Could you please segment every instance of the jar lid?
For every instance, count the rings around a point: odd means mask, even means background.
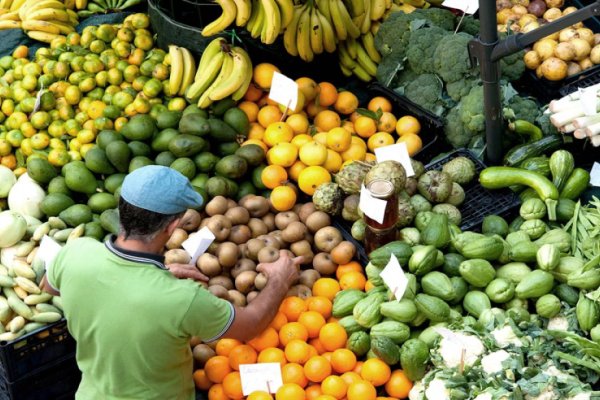
[[[380,199],[387,199],[393,195],[394,191],[394,186],[392,182],[388,180],[382,179],[374,179],[368,183],[366,187],[369,191],[373,197]]]

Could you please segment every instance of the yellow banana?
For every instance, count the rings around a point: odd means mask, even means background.
[[[371,5],[370,16],[371,20],[378,20],[382,19],[384,14],[386,10],[386,0],[370,0]]]
[[[69,15],[65,10],[61,10],[50,8],[39,10],[27,14],[26,19],[29,20],[54,20],[64,22],[71,22]]]
[[[347,28],[342,19],[340,11],[336,0],[329,0],[329,10],[331,14],[331,18],[336,35],[339,41],[347,40],[348,35]]]
[[[357,46],[356,40],[355,40],[351,38],[347,38],[349,39],[344,42],[347,51],[350,55],[352,59],[356,59],[358,55],[357,52],[356,46]]]
[[[66,23],[57,21],[48,21],[52,24],[58,27],[61,35],[67,35],[70,33],[75,32],[75,28],[70,23]]]
[[[278,7],[280,11],[281,17],[281,29],[280,33],[283,33],[286,27],[291,23],[293,16],[294,8],[294,4],[292,0],[275,0]]]
[[[49,33],[40,31],[28,31],[27,34],[32,39],[47,43],[49,43],[55,38],[59,36],[59,35]]]
[[[275,41],[281,30],[282,22],[282,17],[279,9],[275,0],[261,0],[262,5],[264,12],[265,18],[265,22],[261,31],[261,41],[266,44],[271,44]]]
[[[0,16],[0,20],[7,21],[21,21],[17,11],[13,11],[13,12],[6,13]]]
[[[340,0],[336,0],[337,5],[340,13],[341,18],[346,27],[347,32],[349,37],[354,38],[358,38],[361,33],[359,28],[354,23],[344,3]]]
[[[285,30],[283,36],[283,40],[284,46],[289,55],[298,56],[297,40],[298,26],[300,17],[303,11],[307,4],[303,4],[294,6],[293,15],[292,21],[288,25]]]
[[[355,17],[360,16],[365,13],[365,1],[367,0],[350,0],[352,15],[353,16]]]
[[[305,8],[301,14],[298,26],[297,41],[298,54],[303,61],[309,62],[313,60],[314,54],[311,47],[310,40],[310,8]]]
[[[377,65],[369,56],[363,47],[358,42],[356,46],[357,54],[357,60],[360,66],[368,73],[373,77],[376,75],[377,69]]]
[[[362,44],[370,58],[375,62],[378,63],[381,61],[381,56],[377,50],[374,43],[374,37],[371,32],[367,32],[361,36]]]
[[[9,9],[1,8],[0,9],[0,16],[1,16],[10,12]]]
[[[203,93],[200,97],[198,101],[198,107],[204,109],[211,105],[212,101],[209,96],[211,90],[216,86],[224,79],[231,74],[232,69],[233,65],[233,60],[232,56],[228,53],[224,53],[224,57],[223,64],[219,73],[215,79],[207,89]]]
[[[66,9],[65,11],[69,17],[69,23],[73,25],[74,26],[78,25],[78,18],[79,18],[76,12],[70,9]]]
[[[64,0],[64,2],[65,8],[69,9],[73,9],[72,10],[76,8],[76,4],[75,0]],[[87,0],[86,2],[86,8],[87,6]]]
[[[372,24],[371,17],[370,19],[371,11],[371,4],[370,0],[365,0],[365,15],[362,24],[361,23],[360,28],[361,34],[363,34],[369,32]]]
[[[177,94],[180,88],[183,77],[183,72],[184,68],[183,63],[183,55],[179,47],[175,45],[170,45],[168,46],[171,65],[169,80],[169,94],[173,96]]]
[[[386,10],[390,9],[393,3],[393,0],[385,0],[385,4]]]
[[[348,52],[345,42],[340,42],[338,46],[338,57],[341,65],[349,69],[351,69],[355,67],[356,66],[356,62],[351,56]]]
[[[12,4],[12,0],[0,0],[0,9],[5,9],[10,10],[10,8]]]
[[[21,23],[22,29],[26,31],[38,31],[45,32],[57,35],[61,33],[59,27],[47,21],[30,20],[26,20]]]
[[[220,81],[220,83],[210,90],[209,96],[210,100],[215,101],[221,100],[231,95],[239,89],[246,79],[248,72],[249,66],[248,64],[249,58],[245,57],[234,47],[231,51],[233,60],[232,70],[230,74]]]
[[[336,41],[335,33],[331,24],[327,18],[317,9],[316,12],[320,20],[323,33],[323,38],[324,50],[329,53],[335,52],[337,46]]]
[[[190,103],[194,103],[198,101],[199,98],[213,82],[221,70],[225,56],[223,52],[219,50],[219,52],[213,56],[212,56],[207,65],[204,66],[201,75],[197,73],[194,82],[186,91],[186,97]],[[200,72],[200,68],[198,68],[198,72]]]
[[[341,64],[340,63],[340,68],[344,76],[349,77],[351,77],[353,74],[352,70],[348,68]]]
[[[24,4],[26,0],[13,0],[10,7],[10,10],[13,11],[19,10],[20,7]]]
[[[64,3],[57,0],[44,0],[33,4],[28,7],[25,14],[25,20],[29,14],[39,10],[47,9],[51,9],[64,10],[65,8]]]
[[[214,35],[222,31],[228,27],[232,23],[233,23],[236,17],[237,9],[235,4],[233,0],[213,0],[222,7],[222,12],[220,16],[216,19],[207,25],[202,29],[201,34],[206,37]]]
[[[353,74],[363,81],[368,82],[372,80],[372,79],[371,75],[367,72],[358,64],[352,69]]]
[[[250,31],[252,37],[256,39],[256,38],[260,37],[263,26],[265,23],[265,14],[264,9],[260,0],[256,0],[256,6],[253,10],[256,8],[256,17]]]
[[[86,0],[75,0],[75,8],[79,9],[77,10],[82,10],[86,8],[87,6],[88,1]]]
[[[236,26],[241,27],[245,26],[249,19],[251,14],[252,9],[250,0],[234,0],[236,7],[236,15],[235,22]]]
[[[323,38],[323,29],[319,18],[317,14],[317,10],[313,7],[310,12],[310,43],[314,54],[319,54],[323,53],[324,49]]]
[[[329,4],[329,0],[315,0],[316,7],[326,18],[330,24],[331,25],[332,23],[330,9]]]
[[[202,53],[201,58],[199,62],[195,77],[195,81],[201,79],[201,77],[206,75],[205,70],[213,58],[218,54],[222,52],[222,45],[226,43],[225,39],[218,37],[220,38],[213,39],[204,49]]]
[[[240,56],[246,59],[246,69],[240,72],[244,75],[244,80],[240,86],[231,96],[234,101],[237,101],[243,98],[252,80],[253,74],[252,62],[247,52],[243,49],[239,47],[235,47],[234,50],[240,54]]]
[[[179,90],[177,94],[182,97],[185,93],[187,88],[192,84],[194,80],[194,76],[196,72],[196,65],[195,60],[191,52],[187,48],[183,47],[179,47],[182,54],[183,60],[183,75]],[[176,93],[171,93],[174,95]]]
[[[0,20],[0,30],[13,29],[20,29],[21,27],[21,22],[19,21],[5,20]]]

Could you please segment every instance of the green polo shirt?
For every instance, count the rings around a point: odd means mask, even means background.
[[[77,362],[83,376],[76,396],[76,400],[167,399],[194,400],[193,360],[189,343],[190,336],[197,336],[207,342],[217,339],[227,330],[233,321],[234,309],[230,303],[214,296],[195,281],[176,279],[164,266],[162,257],[150,254],[127,251],[115,246],[112,239],[104,243],[88,238],[81,238],[66,244],[46,271],[48,283],[61,293],[69,331],[77,342]]]

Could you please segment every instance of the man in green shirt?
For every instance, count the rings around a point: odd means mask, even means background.
[[[257,335],[268,326],[289,288],[298,277],[298,267],[302,258],[290,259],[283,251],[277,262],[261,264],[256,268],[268,277],[268,284],[248,306],[242,308],[216,297],[194,280],[208,280],[192,265],[165,265],[162,253],[165,245],[186,209],[200,207],[202,200],[182,174],[170,168],[158,166],[147,166],[135,170],[124,179],[119,203],[120,233],[103,243],[90,238],[81,238],[66,244],[48,268],[42,284],[47,292],[61,295],[69,330],[77,343],[77,362],[83,376],[76,396],[76,400],[171,399],[193,400],[195,396],[192,377],[193,361],[189,341],[193,335],[207,342],[226,337],[246,341]]]

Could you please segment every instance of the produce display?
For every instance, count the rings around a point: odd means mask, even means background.
[[[181,243],[208,228],[216,238],[194,264],[210,280],[201,284],[213,294],[243,308],[267,285],[267,277],[256,270],[259,263],[276,261],[282,251],[305,258],[297,282],[292,286],[267,330],[245,343],[230,338],[207,343],[191,338],[195,386],[207,400],[386,399],[439,400],[593,399],[600,396],[600,204],[587,156],[598,147],[597,84],[545,104],[521,91],[527,67],[556,84],[595,65],[598,32],[579,23],[541,40],[532,47],[500,60],[503,109],[503,166],[485,164],[483,89],[478,66],[471,65],[467,44],[479,33],[479,19],[443,8],[440,1],[328,0],[216,0],[217,18],[202,27],[203,51],[175,42],[157,46],[161,30],[145,12],[127,13],[116,23],[92,23],[78,30],[80,20],[142,4],[139,0],[118,1],[0,0],[0,29],[18,29],[45,45],[33,51],[21,44],[0,58],[0,341],[19,350],[32,338],[46,338],[48,325],[64,321],[61,300],[40,290],[46,256],[39,250],[43,240],[53,239],[59,246],[83,236],[102,241],[119,230],[118,200],[125,175],[145,165],[163,165],[181,172],[204,199],[204,206],[187,211],[164,248],[165,263],[190,263],[192,258]],[[500,35],[529,31],[577,9],[558,0],[496,1]],[[367,252],[368,228],[362,188],[380,179],[390,182],[398,218],[391,228],[394,239]],[[334,53],[344,84],[293,68],[254,52],[252,43],[277,47],[298,62],[319,64],[322,53]],[[243,394],[240,364],[280,363],[283,386]],[[289,76],[297,86],[295,107],[272,99],[274,73]],[[470,206],[495,210],[476,194],[514,198],[510,208],[488,212],[473,224],[465,225]],[[400,143],[407,149],[395,159],[381,159],[380,149]],[[407,288],[392,285],[388,272],[398,261]]]

